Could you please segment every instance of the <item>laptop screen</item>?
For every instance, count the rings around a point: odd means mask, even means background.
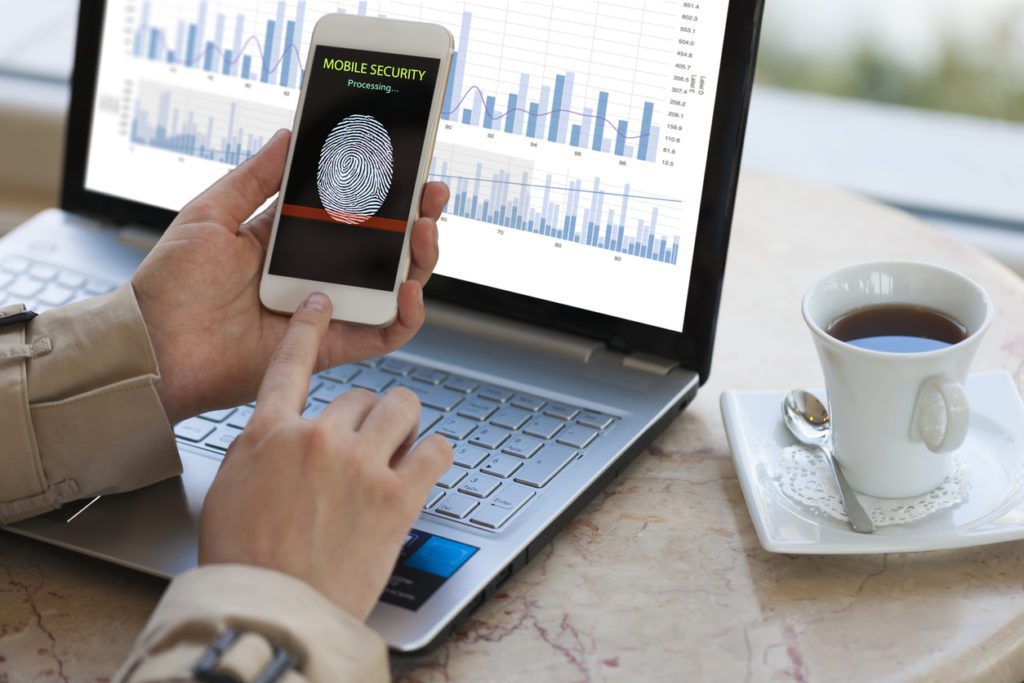
[[[436,271],[450,277],[678,332],[682,330],[726,23],[727,1],[706,2],[496,3],[489,0],[441,3],[420,0],[264,1],[241,4],[224,0],[107,0],[85,177],[85,189],[175,211],[209,184],[255,152],[280,127],[291,127],[313,26],[322,13],[337,11],[440,23],[454,33],[456,46],[429,176],[447,182],[453,195],[439,224],[442,256]]]

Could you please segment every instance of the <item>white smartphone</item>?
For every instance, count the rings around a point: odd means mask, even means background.
[[[416,218],[434,144],[454,43],[450,32],[440,25],[330,13],[319,20],[314,28],[295,117],[288,158],[260,288],[260,299],[267,308],[290,315],[313,291],[322,291],[332,299],[334,319],[371,325],[387,325],[397,317],[397,292],[409,273],[409,233]]]

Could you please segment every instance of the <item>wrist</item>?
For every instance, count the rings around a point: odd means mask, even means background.
[[[160,378],[155,383],[158,396],[163,406],[169,422],[175,424],[197,413],[189,408],[187,402],[177,389],[174,380],[174,371],[172,365],[168,360],[166,354],[161,354],[160,343],[151,331],[151,340],[153,340],[154,350],[160,374]]]
[[[157,322],[160,318],[148,298],[132,282],[140,312],[146,328],[157,366],[159,378],[155,383],[157,393],[169,422],[174,424],[192,415],[183,396],[177,387],[176,377],[178,373],[169,350],[170,345]]]

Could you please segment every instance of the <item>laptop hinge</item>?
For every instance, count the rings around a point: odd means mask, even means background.
[[[556,331],[483,313],[472,309],[435,302],[428,302],[426,309],[428,323],[456,331],[557,355],[585,363],[589,361],[594,352],[606,346],[600,341]]]
[[[641,352],[635,352],[624,356],[622,363],[624,367],[657,375],[666,375],[679,365],[678,361],[654,355]]]

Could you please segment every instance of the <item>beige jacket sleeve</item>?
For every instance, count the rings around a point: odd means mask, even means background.
[[[0,525],[47,511],[76,498],[131,490],[181,473],[181,461],[156,388],[159,376],[155,355],[130,283],[109,294],[44,313],[28,323],[0,327]],[[227,627],[249,631],[226,655],[221,665],[243,680],[253,680],[269,660],[272,642],[287,649],[296,659],[296,667],[284,681],[337,682],[387,680],[388,668],[385,643],[371,629],[341,610],[303,581],[269,569],[224,564],[195,569],[173,580],[116,680],[134,683],[191,680],[193,666],[212,639]],[[0,308],[0,317],[22,311],[22,305]]]
[[[10,523],[60,506],[76,498],[131,490],[181,473],[181,466],[173,436],[155,387],[159,374],[153,350],[131,286],[126,285],[111,293],[44,313],[28,323],[0,327],[0,476],[0,523]],[[24,309],[20,304],[0,309],[0,315],[8,315]]]
[[[165,594],[127,661],[115,680],[127,683],[152,683],[184,679],[189,681],[191,667],[217,634],[229,628],[240,628],[260,634],[290,652],[296,659],[296,671],[286,680],[325,683],[383,682],[388,680],[387,649],[382,639],[364,624],[335,606],[304,581],[272,570],[240,565],[209,565],[186,573],[175,579]],[[251,646],[229,650],[228,664],[240,680],[251,681],[272,658],[267,640],[258,637]]]

